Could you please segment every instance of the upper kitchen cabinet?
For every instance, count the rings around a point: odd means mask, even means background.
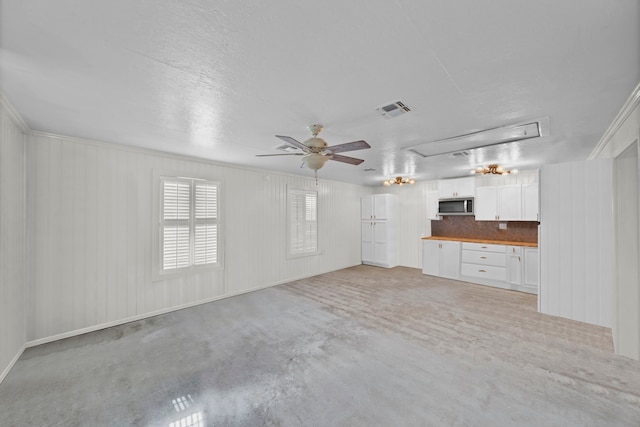
[[[467,197],[475,197],[476,185],[475,177],[469,177],[467,178],[462,178],[442,180],[438,180],[439,190],[439,198],[441,199]]]
[[[476,191],[475,206],[474,212],[475,212],[475,220],[512,221],[522,220],[522,190],[521,185],[506,185],[487,187],[478,187]]]
[[[522,185],[522,206],[523,212],[522,219],[526,221],[539,221],[539,187],[538,183],[533,183],[529,184]]]
[[[388,205],[394,196],[390,194],[378,194],[370,196],[364,197],[361,200],[361,219],[365,220],[374,219],[388,219]]]
[[[438,214],[438,209],[439,205],[438,203],[439,195],[439,191],[427,191],[427,220],[438,220],[442,218]]]

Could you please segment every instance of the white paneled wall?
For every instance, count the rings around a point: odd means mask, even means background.
[[[0,102],[0,382],[23,350],[26,340],[26,332],[24,308],[25,304],[25,228],[25,177],[24,166],[25,138],[8,103],[2,98]]]
[[[360,260],[360,233],[359,220],[360,198],[368,189],[358,186],[320,180],[316,188],[313,177],[300,177],[231,167],[207,162],[104,144],[34,134],[29,136],[27,146],[28,222],[30,226],[27,234],[31,259],[28,266],[29,298],[27,340],[33,344],[222,297],[359,264]],[[154,170],[210,177],[221,182],[221,227],[223,235],[223,268],[216,270],[159,281],[152,281],[152,243],[153,178]],[[319,243],[322,255],[290,259],[286,258],[286,185],[317,189],[319,193]]]
[[[476,187],[481,187],[505,185],[509,185],[522,184],[520,185],[532,184],[538,182],[538,170],[528,170],[524,171],[520,171],[516,174],[502,175],[493,175],[489,174],[485,175],[478,175],[476,178]]]
[[[374,188],[374,192],[378,194],[385,193],[390,193],[398,196],[399,206],[398,221],[399,219],[399,255],[400,265],[415,268],[422,268],[422,244],[421,237],[431,235],[431,229],[430,220],[427,219],[427,192],[438,189],[437,181],[429,181],[425,182],[418,182],[412,185],[405,185],[401,186],[393,185],[389,187],[380,186]]]
[[[640,84],[638,84],[592,153],[590,159],[615,158],[616,179],[614,181],[614,192],[616,200],[614,207],[615,228],[614,233],[615,263],[615,272],[612,290],[613,310],[612,331],[616,353],[635,359],[640,361],[640,277],[638,272],[640,263],[640,217],[638,217],[638,203],[640,183],[637,175],[640,168],[637,155],[640,144]],[[626,157],[631,153],[631,158]]]
[[[541,269],[539,300],[540,298],[540,312],[607,327],[611,327],[612,247],[612,161],[600,160],[548,165],[540,170],[541,222],[539,241]]]

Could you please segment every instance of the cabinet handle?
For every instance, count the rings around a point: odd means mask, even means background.
[[[483,273],[487,271],[482,269],[477,271],[482,272],[483,272]]]
[[[483,256],[479,258],[483,259],[487,259],[487,257]]]
[[[519,263],[521,261],[521,257],[519,255],[518,257]]]
[[[483,249],[487,249],[489,247],[484,246],[480,247]]]
[[[512,252],[515,253],[515,248],[512,248]]]

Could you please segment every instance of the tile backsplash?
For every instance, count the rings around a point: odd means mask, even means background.
[[[538,222],[534,221],[475,221],[475,216],[444,216],[442,220],[435,220],[431,221],[431,231],[433,236],[471,238],[536,243],[538,242]],[[499,223],[507,223],[507,229],[499,229]]]

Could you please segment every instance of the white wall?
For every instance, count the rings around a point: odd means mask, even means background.
[[[25,202],[24,135],[19,125],[19,120],[4,98],[0,93],[0,382],[23,351],[26,340],[25,316],[24,312],[25,302],[25,235]]]
[[[611,294],[613,267],[612,244],[613,223],[612,166],[610,159],[546,165],[540,171],[540,209],[541,219],[539,244],[541,269],[539,297],[540,312],[548,314],[607,327],[611,327]]]
[[[539,182],[538,174],[539,174],[538,170],[528,170],[524,171],[520,171],[516,174],[502,175],[494,175],[490,174],[484,175],[480,175],[476,177],[476,187],[482,187],[504,185],[508,185],[523,184],[521,185],[531,184]]]
[[[320,180],[317,187],[312,177],[301,177],[244,169],[153,152],[129,149],[117,145],[95,143],[35,133],[29,136],[27,144],[28,246],[31,256],[28,267],[28,341],[31,345],[218,298],[355,265],[360,263],[360,197],[371,190],[364,187]],[[221,182],[221,196],[224,269],[160,281],[152,281],[151,252],[154,169],[215,178]],[[292,259],[286,258],[286,190],[288,185],[304,188],[316,188],[319,193],[319,245],[323,251],[322,255]]]
[[[614,234],[615,262],[615,274],[613,278],[612,295],[613,304],[612,327],[615,351],[620,354],[640,361],[640,275],[638,266],[640,262],[640,221],[638,204],[640,188],[638,173],[640,166],[637,154],[640,143],[640,83],[635,89],[599,142],[590,157],[595,159],[604,158],[615,158],[616,176],[614,183],[614,193],[616,197],[614,208],[615,227]],[[629,203],[634,204],[636,209],[629,208]],[[634,153],[629,157],[624,153]],[[628,162],[635,162],[634,166]]]

